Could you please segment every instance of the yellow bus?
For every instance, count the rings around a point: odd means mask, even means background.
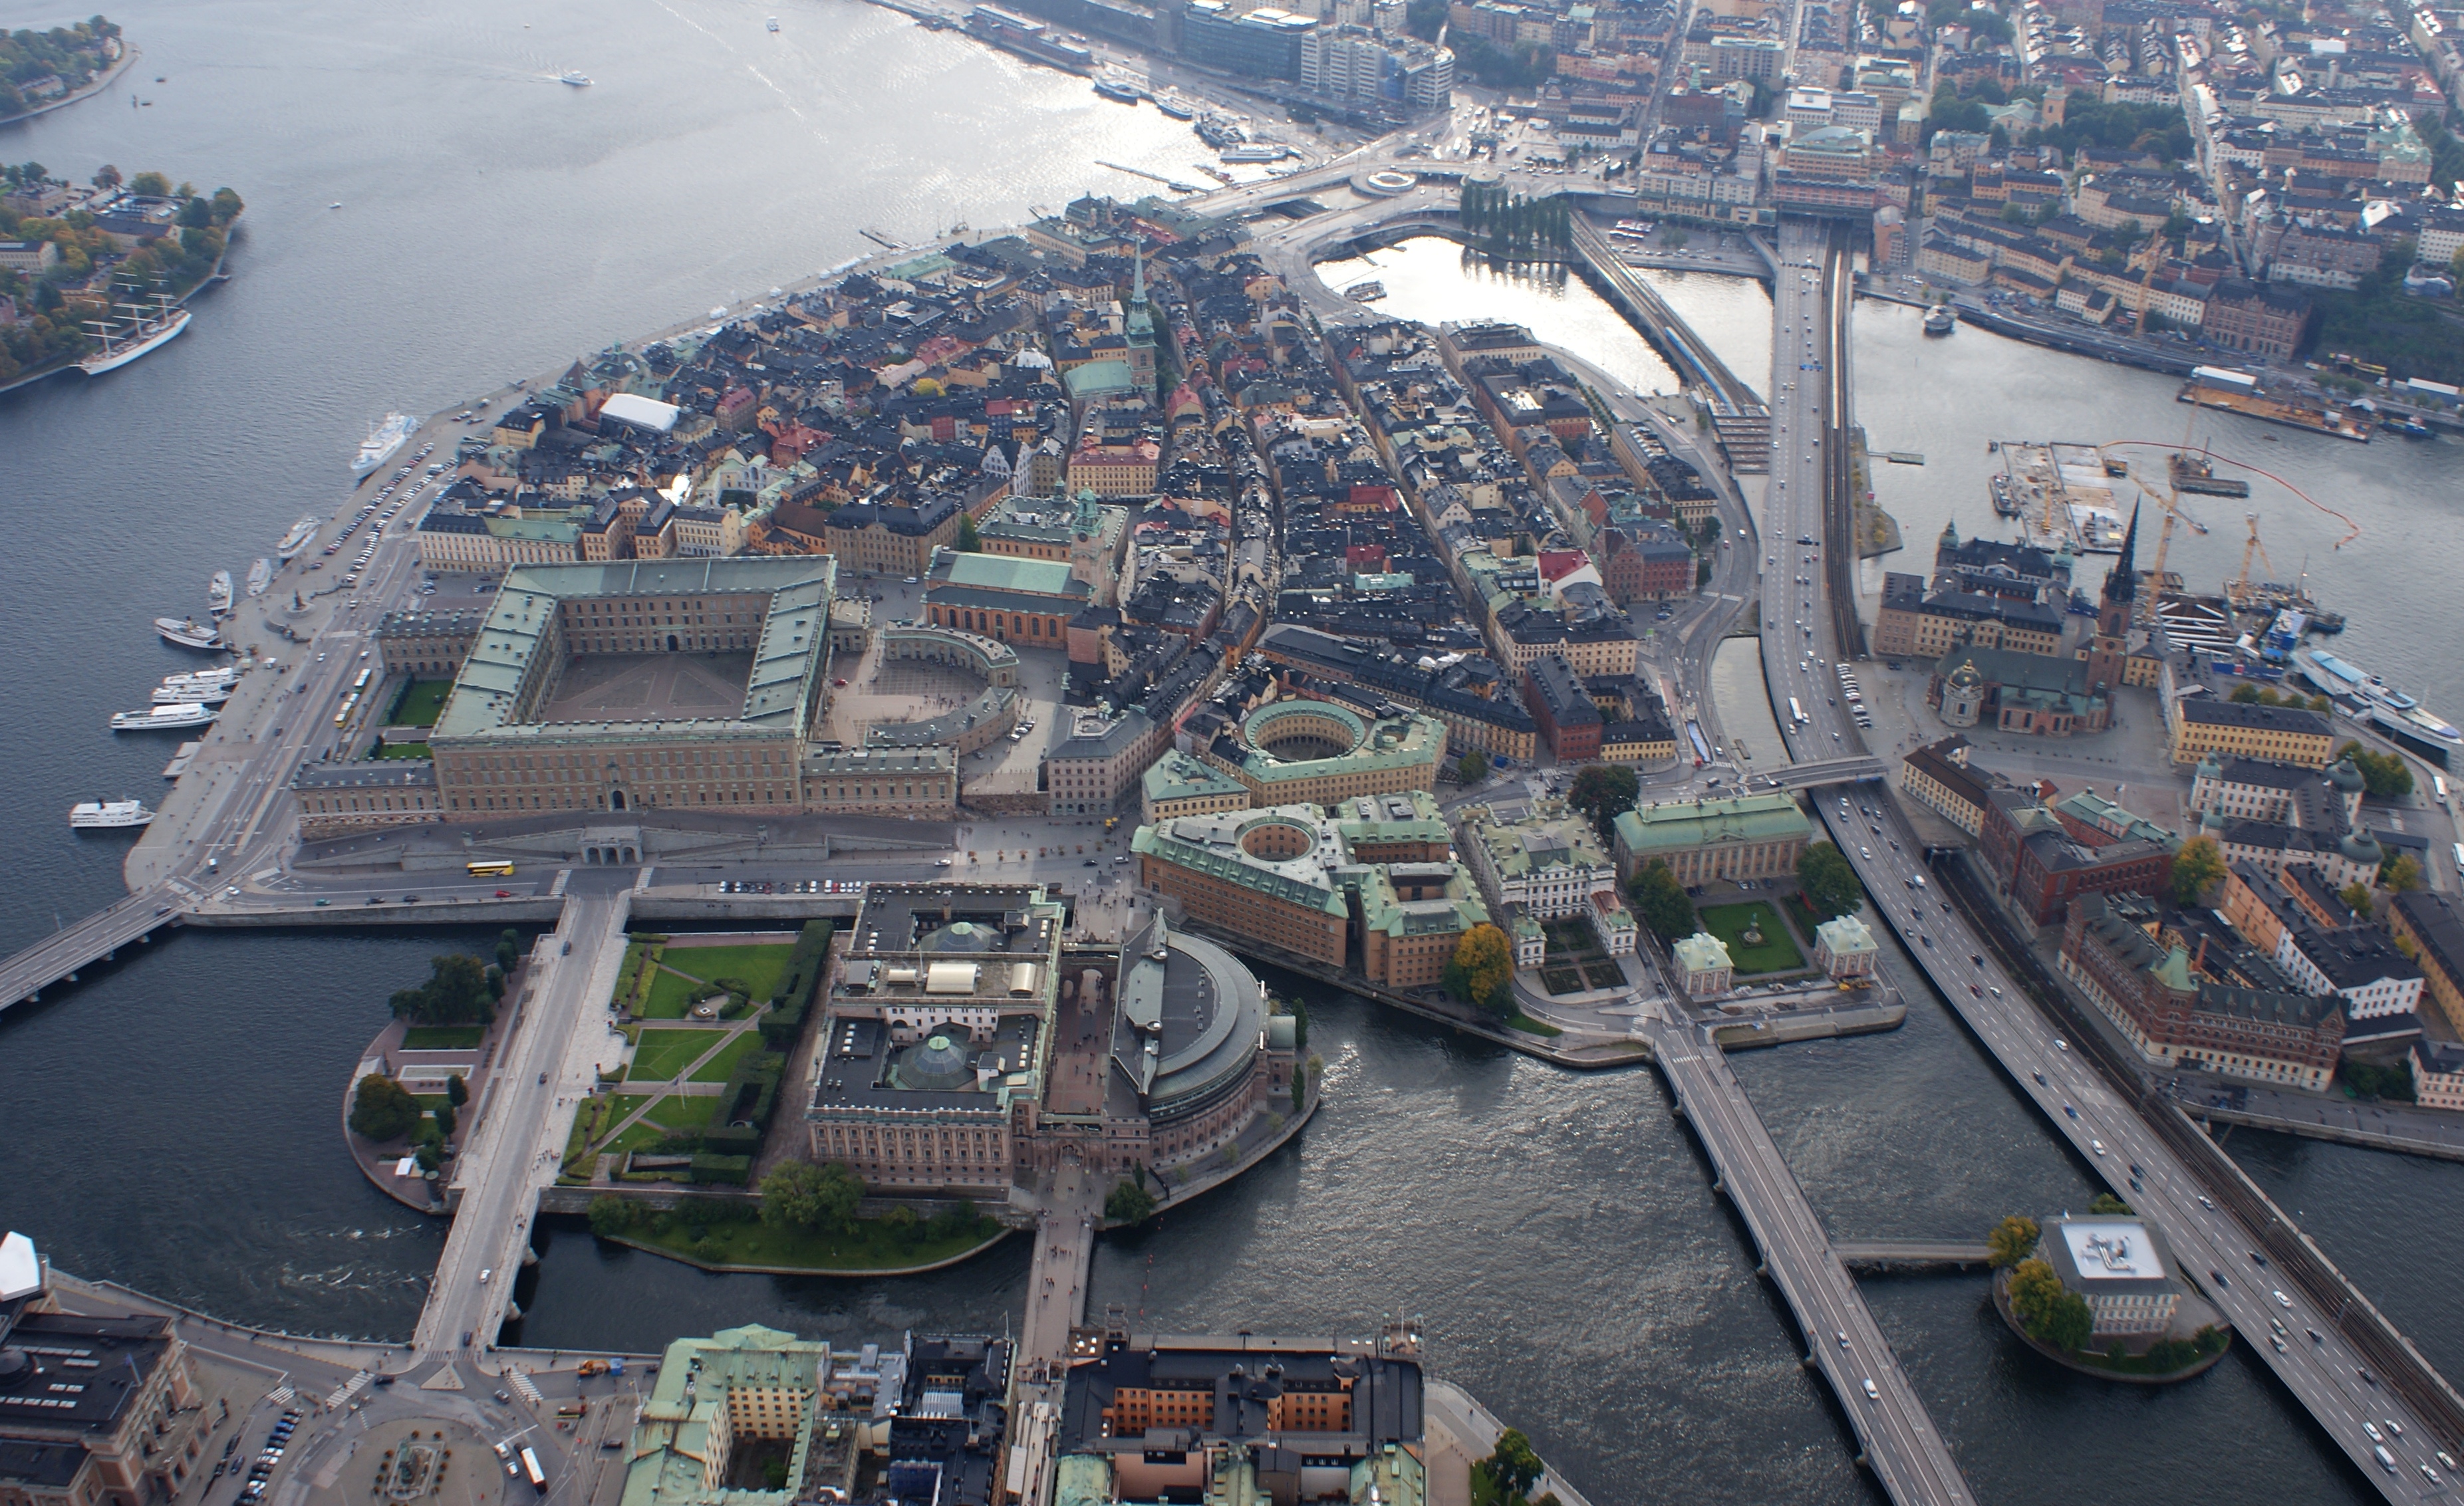
[[[515,864],[509,861],[474,861],[467,864],[468,873],[473,877],[511,877],[515,871]]]

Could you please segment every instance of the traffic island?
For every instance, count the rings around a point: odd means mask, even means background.
[[[2224,1316],[2172,1271],[2158,1233],[2125,1211],[2057,1219],[2043,1231],[2024,1216],[2006,1219],[1988,1241],[1999,1267],[1991,1285],[1994,1308],[2014,1334],[2045,1358],[2079,1373],[2137,1385],[2167,1385],[2190,1379],[2212,1367],[2230,1349],[2232,1331]],[[2013,1263],[2010,1257],[2024,1247],[2030,1253]]]

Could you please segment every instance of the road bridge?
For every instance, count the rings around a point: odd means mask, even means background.
[[[539,1191],[554,1181],[573,1102],[595,1086],[606,1037],[598,1012],[613,994],[625,949],[632,890],[616,887],[569,894],[559,926],[536,943],[508,1039],[474,1106],[475,1128],[461,1148],[446,1196],[455,1217],[414,1333],[414,1348],[425,1357],[476,1356],[489,1350],[508,1312],[515,1275],[527,1251]]]
[[[1863,1451],[1860,1458],[1899,1506],[1944,1506],[1975,1498],[1849,1273],[1727,1061],[1725,1053],[1699,1024],[1652,1018],[1647,1027],[1657,1060],[1719,1176],[1716,1185],[1736,1210],[1762,1258],[1762,1269],[1794,1312],[1808,1345],[1807,1364],[1827,1378]]]
[[[2031,950],[1960,852],[1928,869],[1925,846],[1887,784],[1855,793],[1853,815],[1815,805],[1872,898],[1874,917],[1899,933],[1909,955],[2084,1164],[2161,1232],[2186,1277],[2243,1333],[2264,1333],[2270,1317],[2321,1335],[2315,1342],[2250,1347],[2362,1472],[2391,1499],[2457,1501],[2456,1483],[2435,1458],[2464,1438],[2464,1401],[2274,1204],[2173,1104],[2156,1096],[2143,1064],[2126,1059]],[[1832,663],[1859,656],[1844,484],[1849,389],[1843,368],[1851,289],[1845,244],[1809,221],[1782,218],[1774,293],[1774,471],[1763,519],[1767,537],[1824,539],[1831,558],[1801,586],[1794,573],[1765,572],[1761,642],[1769,694],[1779,704],[1795,695],[1810,713],[1804,725],[1782,728],[1793,756],[1811,761],[1864,753],[1854,720],[1825,698],[1837,687]],[[2393,1419],[2404,1429],[2385,1434],[2392,1469],[2381,1465],[2364,1427]],[[1879,825],[1887,840],[1859,841]]]
[[[1680,319],[1650,284],[1622,260],[1605,237],[1583,217],[1573,219],[1572,243],[1577,265],[1607,300],[1620,311],[1675,367],[1681,379],[1707,393],[1713,426],[1733,471],[1757,474],[1767,469],[1771,431],[1769,410],[1754,390],[1727,367],[1713,349]]]
[[[43,989],[75,979],[83,969],[113,959],[120,948],[151,941],[156,933],[182,924],[187,897],[165,885],[150,885],[42,939],[0,963],[0,1011],[37,998]]]
[[[1885,777],[1885,768],[1880,759],[1867,755],[1830,758],[1757,771],[1750,781],[1771,788],[1800,790],[1837,784],[1881,780]]]

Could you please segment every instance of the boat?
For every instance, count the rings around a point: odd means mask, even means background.
[[[1092,86],[1095,93],[1107,98],[1134,105],[1143,94],[1133,85],[1115,79],[1107,77],[1096,79]]]
[[[225,666],[192,673],[177,673],[164,677],[160,688],[191,692],[174,699],[202,699],[206,691],[235,687],[240,673],[235,667]]]
[[[2373,721],[2385,727],[2450,744],[2464,742],[2464,732],[2430,711],[2414,697],[2346,660],[2314,647],[2296,651],[2295,662],[2303,669],[2312,683],[2358,718]]]
[[[201,703],[189,702],[156,706],[144,709],[115,713],[110,720],[110,729],[115,731],[178,730],[209,725],[216,719],[219,711]]]
[[[113,330],[98,329],[105,349],[79,360],[79,367],[87,376],[99,376],[133,362],[180,336],[187,326],[191,316],[186,309],[168,309],[154,319],[140,321],[115,345]]]
[[[246,579],[246,594],[252,598],[263,595],[270,586],[274,571],[274,562],[268,557],[260,557],[253,562]]]
[[[780,32],[781,28],[779,20],[775,16],[768,19],[766,23],[766,31],[775,33]]]
[[[352,466],[355,473],[366,474],[372,472],[403,446],[416,427],[416,421],[405,413],[391,412],[371,426]]]
[[[313,516],[304,517],[296,523],[277,545],[276,558],[285,564],[298,556],[314,541],[319,530],[319,520]]]
[[[1171,119],[1184,121],[1194,120],[1198,112],[1197,107],[1175,92],[1166,91],[1152,96],[1152,100],[1161,112]]]
[[[1957,319],[1955,312],[1947,304],[1940,304],[1933,307],[1925,316],[1923,327],[1925,333],[1933,336],[1942,336],[1951,334],[1956,327]]]
[[[231,611],[233,598],[233,585],[231,574],[228,570],[214,572],[209,580],[209,612],[217,618],[226,615]]]
[[[178,646],[210,650],[225,647],[215,627],[196,623],[191,620],[164,617],[153,620],[159,634],[166,641]]]
[[[2250,496],[2250,485],[2242,480],[2216,477],[2211,463],[2205,457],[2177,452],[2168,457],[2168,471],[2174,490],[2183,492],[2241,498]]]
[[[560,82],[576,87],[590,87],[593,81],[586,76],[578,71],[569,71],[560,76]]]
[[[2432,430],[2415,419],[2388,417],[2380,419],[2379,426],[2380,431],[2398,434],[2410,439],[2428,439],[2432,437]]]
[[[225,684],[184,684],[160,687],[151,692],[150,701],[157,706],[194,703],[217,705],[230,698],[235,687]]]
[[[2024,504],[2014,491],[2009,474],[1996,472],[1988,479],[1993,510],[1999,515],[2007,517],[2020,516],[2024,510]]]
[[[1225,163],[1271,163],[1280,161],[1289,154],[1289,148],[1279,144],[1264,143],[1249,143],[1223,148],[1220,154]]]
[[[124,829],[144,827],[153,819],[155,813],[137,799],[105,800],[99,798],[72,806],[69,824],[77,829]]]
[[[1344,296],[1356,302],[1369,302],[1384,297],[1387,291],[1379,280],[1370,279],[1352,286],[1344,290]]]

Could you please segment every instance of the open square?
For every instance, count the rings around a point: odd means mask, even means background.
[[[741,713],[754,656],[735,651],[686,655],[582,655],[566,667],[539,719],[546,722],[656,721],[732,718]]]
[[[1701,927],[1726,943],[1738,976],[1804,970],[1807,965],[1787,926],[1773,906],[1761,900],[1748,903],[1709,906],[1698,911]],[[1759,935],[1759,942],[1749,942],[1745,939],[1749,930]]]

